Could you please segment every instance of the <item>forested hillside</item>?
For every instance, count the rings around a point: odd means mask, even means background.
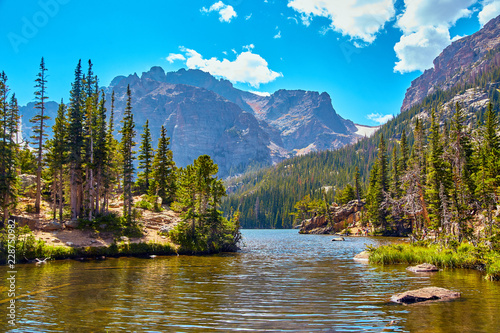
[[[430,127],[431,111],[435,108],[438,124],[449,128],[449,123],[454,112],[457,101],[464,110],[465,125],[474,128],[483,121],[488,101],[492,102],[494,113],[499,114],[499,94],[497,90],[500,86],[500,46],[489,51],[481,61],[490,60],[488,68],[479,73],[470,70],[458,84],[445,91],[437,90],[381,127],[372,137],[363,139],[352,145],[347,146],[335,151],[317,152],[287,160],[270,168],[228,180],[227,182],[230,194],[222,204],[223,210],[227,212],[237,210],[241,211],[241,223],[243,228],[291,228],[294,224],[294,204],[309,194],[313,199],[332,200],[338,192],[348,184],[354,185],[354,178],[356,167],[359,169],[361,181],[366,193],[368,177],[376,158],[381,136],[386,140],[386,152],[390,166],[392,162],[392,153],[395,146],[399,152],[399,141],[404,131],[407,137],[408,148],[411,152],[414,141],[413,131],[416,119],[420,119],[424,132]]]

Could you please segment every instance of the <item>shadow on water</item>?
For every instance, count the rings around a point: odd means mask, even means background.
[[[500,325],[500,284],[484,281],[480,273],[466,270],[444,270],[432,275],[418,275],[407,272],[404,266],[375,266],[353,260],[354,255],[360,252],[368,245],[378,245],[395,241],[387,238],[347,238],[345,242],[331,242],[331,236],[313,235],[299,235],[296,230],[243,230],[245,241],[240,252],[207,256],[159,256],[153,259],[137,258],[122,258],[91,262],[61,261],[39,266],[29,264],[17,266],[17,294],[26,296],[16,300],[18,322],[15,328],[4,325],[0,328],[12,332],[42,331],[47,332],[102,332],[106,331],[189,332],[243,331],[326,332],[497,332]],[[460,291],[464,297],[458,301],[412,306],[405,306],[389,302],[391,296],[396,293],[426,286],[436,286]],[[0,316],[6,318],[7,310],[4,305],[0,310]],[[6,290],[2,288],[2,299],[7,297]],[[5,276],[8,267],[0,267]]]

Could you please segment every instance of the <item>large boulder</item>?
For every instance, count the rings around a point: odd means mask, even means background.
[[[79,225],[79,221],[77,220],[69,220],[71,221],[66,221],[64,224],[67,229],[74,229],[78,227]]]
[[[54,231],[63,229],[63,224],[60,223],[56,221],[52,221],[46,224],[42,227],[42,230],[47,231]]]
[[[444,288],[434,287],[428,287],[420,289],[413,290],[394,295],[392,296],[391,301],[393,302],[407,304],[430,301],[445,300],[449,300],[461,297],[461,294]]]
[[[413,272],[418,273],[422,273],[435,272],[440,270],[434,265],[426,263],[425,263],[414,266],[408,267],[407,270]]]

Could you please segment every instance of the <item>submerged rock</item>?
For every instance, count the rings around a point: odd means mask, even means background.
[[[449,300],[461,297],[461,294],[444,288],[434,287],[428,287],[420,289],[413,290],[391,296],[391,301],[393,302],[407,304],[430,301],[445,300]]]
[[[407,269],[408,271],[420,273],[433,272],[439,271],[439,269],[434,265],[426,263],[425,263],[414,266],[408,267]]]
[[[368,251],[364,251],[358,254],[354,257],[354,260],[363,261],[368,261],[370,253]]]

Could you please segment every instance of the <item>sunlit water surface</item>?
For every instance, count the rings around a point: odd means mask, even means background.
[[[244,242],[240,253],[209,256],[171,256],[152,259],[124,258],[85,262],[68,260],[50,262],[44,265],[26,264],[17,266],[17,295],[22,295],[16,302],[17,325],[13,327],[7,324],[7,303],[0,303],[0,331],[19,332],[223,332],[231,331],[340,332],[500,332],[500,283],[485,281],[479,272],[464,270],[446,270],[430,275],[418,275],[406,271],[404,266],[375,266],[353,260],[353,256],[363,250],[367,244],[376,245],[395,241],[387,238],[347,238],[345,242],[331,242],[332,236],[312,235],[299,235],[296,230],[243,230]],[[444,287],[461,292],[463,297],[458,301],[406,306],[389,303],[390,297],[395,293],[428,286]],[[0,286],[3,300],[7,299],[7,282]],[[8,267],[0,267],[1,276],[7,276]]]

